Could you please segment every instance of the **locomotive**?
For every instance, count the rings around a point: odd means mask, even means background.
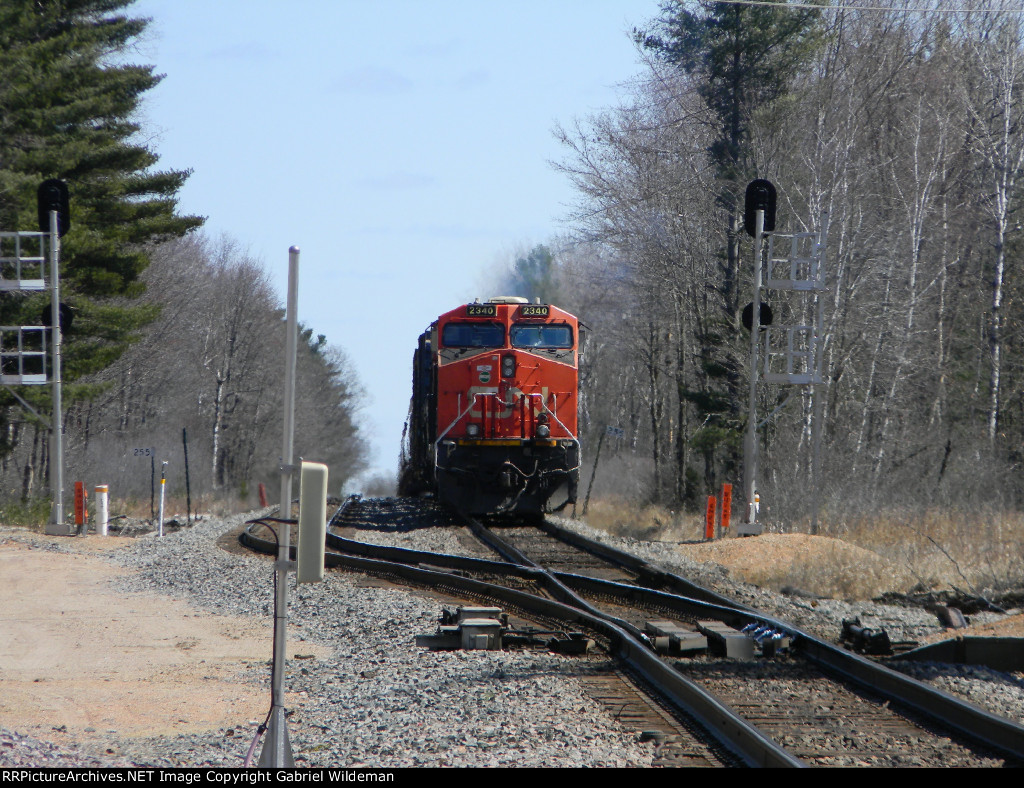
[[[520,513],[534,515],[560,510],[576,500],[580,458],[577,421],[581,324],[576,317],[552,305],[528,302],[525,298],[504,296],[463,305],[443,314],[420,335],[413,359],[413,388],[399,483],[399,495],[434,494],[438,500],[470,514]]]

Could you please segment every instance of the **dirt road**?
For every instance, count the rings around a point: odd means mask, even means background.
[[[107,580],[125,570],[89,553],[116,545],[119,540],[79,536],[73,554],[34,549],[17,542],[0,542],[0,575],[4,600],[0,613],[0,726],[53,741],[65,736],[81,741],[115,732],[122,736],[160,736],[246,725],[251,720],[262,720],[269,706],[268,666],[272,637],[269,622],[215,616],[195,610],[183,602],[155,594],[119,596],[111,591]]]

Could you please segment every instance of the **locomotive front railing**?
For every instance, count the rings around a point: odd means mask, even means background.
[[[457,395],[457,407],[460,411],[458,416],[448,425],[435,441],[435,448],[445,438],[452,429],[477,407],[478,398],[491,399],[496,399],[511,413],[516,406],[516,402],[509,402],[499,397],[498,392],[478,392],[471,392],[472,399],[463,411],[461,407],[461,391]],[[520,392],[520,405],[525,398],[534,399],[539,399],[542,412],[547,412],[568,436],[575,438],[572,431],[560,420],[556,412],[558,407],[557,394],[553,393],[549,395],[554,405],[554,410],[548,407],[541,393],[526,393]],[[486,409],[483,409],[482,417],[485,424],[487,417]],[[491,413],[492,420],[497,418],[494,414],[498,409],[494,408]]]
[[[476,405],[476,399],[480,396],[486,396],[481,392],[474,392],[472,400],[464,411],[463,411],[453,420],[439,437],[435,441],[435,448],[444,438],[465,416],[471,412]],[[457,408],[461,408],[461,391],[457,396]]]

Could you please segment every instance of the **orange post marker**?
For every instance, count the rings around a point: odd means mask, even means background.
[[[727,530],[730,524],[731,514],[732,484],[727,483],[723,483],[722,490],[721,525],[722,530]]]
[[[264,483],[260,482],[258,485],[258,494],[260,506],[265,508],[268,504],[267,502],[266,491]]]
[[[80,481],[76,481],[74,491],[74,510],[75,524],[79,526],[83,525],[85,521],[85,490],[84,483]]]
[[[705,538],[709,540],[713,540],[715,535],[715,526],[717,502],[715,496],[709,496],[707,504]]]

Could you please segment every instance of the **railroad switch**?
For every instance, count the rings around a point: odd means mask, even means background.
[[[736,630],[720,621],[699,621],[697,625],[699,631],[703,633],[708,637],[710,649],[713,653],[740,660],[752,660],[755,655],[755,644],[752,636]]]
[[[564,655],[584,655],[595,645],[593,640],[578,632],[552,632],[532,629],[514,630],[509,627],[509,616],[499,608],[459,607],[454,611],[442,610],[439,627],[434,635],[416,635],[416,645],[434,650],[501,650],[507,647],[540,647]]]
[[[593,640],[587,637],[582,633],[568,633],[561,637],[552,637],[545,642],[546,648],[552,652],[564,655],[571,655],[578,656],[587,654],[593,648],[595,644]]]
[[[502,612],[500,608],[468,607],[459,607],[455,611],[443,610],[440,619],[440,626],[434,635],[417,635],[416,645],[436,650],[460,649],[467,650],[502,650],[502,634],[508,628],[508,616]]]
[[[710,651],[715,654],[742,660],[753,660],[759,651],[762,657],[771,658],[788,649],[793,639],[789,633],[777,630],[770,626],[757,622],[749,624],[739,631],[720,621],[698,621],[697,629],[708,637]]]
[[[789,649],[794,639],[793,635],[783,630],[777,630],[766,624],[755,622],[744,627],[741,631],[753,639],[763,657],[770,658]]]

